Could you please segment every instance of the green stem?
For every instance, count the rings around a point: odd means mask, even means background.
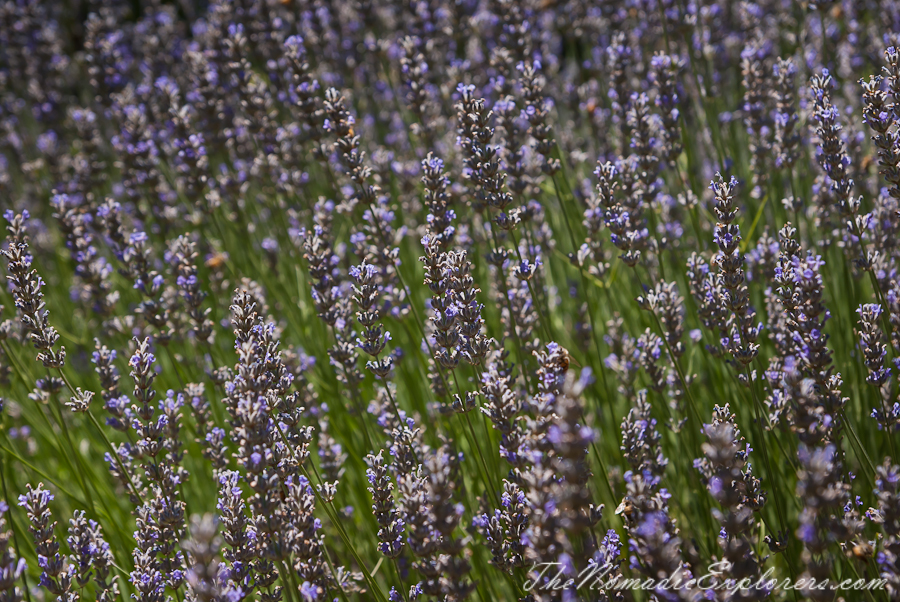
[[[370,587],[381,602],[388,602],[374,580],[363,561],[352,544],[336,512],[333,507],[333,503],[327,501],[320,495],[316,482],[321,480],[316,472],[317,480],[313,480],[305,466],[299,460],[278,421],[274,421],[278,432],[283,442],[301,471],[311,485],[311,489],[318,503],[325,511],[332,523],[337,529],[341,538],[352,554]],[[315,465],[310,464],[315,472]]]
[[[52,401],[56,414],[56,419],[60,425],[63,432],[64,437],[76,464],[78,464],[78,479],[87,499],[90,508],[96,515],[96,509],[89,489],[86,484],[84,473],[87,469],[83,466],[81,454],[76,449],[71,439],[66,421],[61,409],[58,397],[54,396]]]
[[[762,426],[762,408],[754,387],[749,366],[745,367],[749,388],[750,386],[751,390],[756,418],[754,422],[757,430],[757,436],[759,440],[759,446],[761,450],[766,468],[767,477],[772,487],[775,498],[775,505],[779,521],[780,535],[786,538],[790,537],[789,533],[786,527],[786,520],[778,485],[779,480],[774,473],[772,469],[764,436],[764,430]],[[794,567],[789,555],[785,555],[786,560],[793,580],[795,573]]]
[[[489,477],[490,473],[489,471],[479,444],[472,424],[468,412],[464,412],[466,425],[468,429],[467,433],[470,437],[470,446],[474,447],[480,460],[480,464],[485,488],[496,508],[500,507],[496,491]]]
[[[126,477],[134,495],[140,504],[143,505],[144,501],[133,481],[130,474],[125,467],[111,442],[92,413],[88,410],[87,415],[94,428],[99,432],[111,456],[115,461],[119,469]]]
[[[13,519],[11,507],[9,504],[9,494],[6,482],[5,471],[0,468],[0,484],[2,488],[4,498],[7,502],[7,519],[9,523],[12,534],[14,544],[17,552],[20,553],[22,549],[19,542],[15,523]],[[31,602],[31,596],[30,589],[27,582],[27,571],[23,571],[22,575],[22,579],[24,587],[25,595],[28,601]]]

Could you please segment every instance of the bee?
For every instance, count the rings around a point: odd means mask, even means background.
[[[215,270],[220,268],[224,266],[228,259],[227,254],[220,252],[216,252],[212,255],[206,259],[205,264],[208,268]]]
[[[634,511],[634,506],[632,502],[629,498],[624,498],[615,511],[615,515],[621,515],[629,519],[630,519]]]
[[[559,363],[563,371],[563,372],[568,371],[571,363],[578,367],[582,367],[580,363],[572,357],[568,350],[560,345],[559,349],[561,357],[560,358]]]
[[[852,548],[852,556],[860,560],[866,561],[873,556],[874,552],[872,545],[867,542],[861,542],[856,544]]]
[[[871,166],[875,163],[875,159],[872,154],[868,154],[863,157],[860,166],[862,171],[868,171]]]

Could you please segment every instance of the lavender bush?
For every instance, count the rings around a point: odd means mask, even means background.
[[[0,602],[174,602],[447,601],[900,600],[900,33],[900,4],[893,2],[426,0],[213,0],[208,3],[0,0],[0,205],[7,235],[0,251],[7,284],[0,293]]]

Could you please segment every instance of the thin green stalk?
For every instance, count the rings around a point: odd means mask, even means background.
[[[299,460],[279,423],[275,421],[277,430],[283,442],[301,471],[311,485],[311,489],[318,503],[325,511],[332,523],[337,529],[344,543],[350,551],[361,570],[369,586],[377,595],[378,599],[382,602],[388,602],[372,577],[366,566],[352,544],[331,502],[326,501],[319,493],[316,483],[321,481],[314,464],[310,464],[318,477],[314,482],[305,466]]]
[[[549,321],[544,315],[542,305],[539,301],[539,297],[535,291],[531,277],[525,281],[538,315],[539,321],[543,329],[548,341],[553,341],[554,337],[551,331]],[[513,240],[513,247],[520,262],[525,264],[514,230],[510,230],[510,234]],[[492,234],[494,229],[492,226]]]
[[[344,529],[342,524],[332,506],[321,497],[317,488],[313,485],[312,490],[319,503],[325,510],[333,524],[337,529],[341,538],[353,556],[373,592],[381,602],[388,602],[383,593],[377,585],[362,559],[357,552],[351,542],[349,537]],[[309,473],[301,463],[299,468],[310,483],[314,483]]]
[[[600,365],[600,370],[605,392],[609,401],[609,405],[610,419],[612,424],[616,424],[616,419],[612,406],[612,397],[609,391],[603,359],[603,356],[596,338],[596,327],[594,322],[592,302],[589,294],[587,298],[589,319],[592,331],[592,338],[598,355],[597,359]],[[567,230],[569,234],[573,252],[577,252],[578,248],[574,232],[568,217],[568,213],[565,208],[556,179],[555,175],[551,177],[556,197],[563,215]],[[579,262],[577,266],[582,283],[583,290],[587,291],[587,283],[583,265]],[[561,156],[561,151],[557,145],[558,152]],[[568,180],[564,179],[568,186]]]
[[[373,440],[370,435],[365,413],[358,396],[358,390],[354,387],[349,387],[351,400],[362,424],[365,441],[367,450],[373,450]],[[349,381],[349,377],[345,366],[341,363],[341,369],[344,375],[345,380]],[[331,332],[335,344],[337,344],[337,336],[333,328],[328,328]]]
[[[477,411],[476,413],[481,416],[486,439],[490,448],[493,444],[491,433],[490,418],[481,411]],[[502,472],[500,468],[499,458],[499,454],[491,453],[489,455],[491,458],[491,466],[493,470],[493,474],[498,474]],[[473,377],[473,382],[478,388],[478,385],[481,381],[476,370],[475,365],[470,365]]]
[[[54,414],[54,419],[64,434],[65,439],[71,454],[61,453],[77,481],[86,499],[91,501],[90,505],[84,507],[94,509],[94,504],[89,492],[80,467],[76,468],[73,464],[73,457],[77,458],[81,456],[77,454],[69,436],[67,428],[64,421],[61,417],[57,418]],[[34,382],[34,380],[24,367],[19,364],[18,358],[13,355],[11,350],[5,340],[2,345],[6,355],[10,360],[23,383]],[[52,425],[41,407],[37,407],[37,412],[42,417],[54,439],[58,439]],[[53,416],[53,407],[48,410]],[[74,390],[70,389],[71,393],[74,395]]]
[[[775,500],[775,505],[779,521],[780,532],[779,536],[790,537],[786,525],[785,514],[782,504],[782,499],[779,490],[778,483],[779,479],[775,475],[770,462],[762,426],[761,405],[755,390],[749,367],[745,367],[745,369],[751,391],[756,417],[755,423],[757,428],[757,436],[759,440],[759,446],[761,450],[766,468],[768,479],[773,489]],[[791,571],[793,579],[794,571],[790,557],[785,556]]]
[[[13,541],[17,553],[21,554],[22,548],[19,542],[16,525],[13,519],[11,507],[9,504],[10,498],[6,482],[5,471],[0,467],[0,485],[2,485],[3,496],[7,503],[7,519],[12,533]],[[22,578],[26,599],[31,602],[31,595],[27,580],[27,572],[23,571]]]
[[[601,380],[607,401],[607,406],[609,411],[610,425],[616,425],[617,421],[613,407],[614,397],[609,388],[608,379],[606,371],[606,367],[598,338],[598,332],[595,322],[592,305],[590,301],[591,297],[588,293],[588,287],[587,280],[582,267],[579,271],[582,284],[582,288],[587,296],[589,322],[591,329],[591,336],[594,347],[597,354],[597,362],[600,367]]]
[[[295,602],[299,589],[297,586],[293,573],[287,561],[282,560],[280,564],[284,572],[282,579],[284,585],[283,589],[287,590],[287,594],[288,602]]]
[[[334,567],[327,547],[323,546],[322,550],[325,561],[332,575],[337,587],[339,596],[343,602],[349,602],[347,595],[343,588],[338,574]]]
[[[529,374],[525,369],[525,361],[524,346],[519,336],[516,315],[513,310],[509,294],[509,288],[506,279],[506,275],[503,271],[502,266],[497,266],[497,279],[500,284],[501,293],[506,303],[511,323],[513,336],[520,365],[520,369],[530,390],[532,385]],[[494,247],[498,249],[502,248],[496,230],[491,223],[491,237],[494,243]]]
[[[866,270],[879,303],[882,310],[880,315],[885,336],[888,340],[887,348],[890,349],[892,356],[896,351],[891,343],[893,331],[889,318],[889,314],[880,285],[874,273],[873,267],[869,263],[867,257],[867,251],[855,220],[853,219],[854,231],[859,241],[862,255],[865,260]],[[897,457],[894,439],[888,432],[887,438],[892,458]],[[887,416],[888,409],[879,388],[878,393],[882,406],[885,417]],[[847,421],[849,425],[849,417]]]
[[[894,440],[890,433],[891,427],[889,424],[885,429],[889,445],[891,458],[897,458]],[[882,407],[883,416],[887,419],[888,413],[888,406],[880,388],[876,386],[876,389],[880,403]],[[849,418],[848,423],[849,425]]]
[[[51,402],[54,406],[56,413],[56,419],[60,425],[67,444],[78,467],[78,477],[89,505],[88,506],[96,515],[96,509],[89,489],[86,484],[85,475],[86,469],[83,464],[81,455],[76,449],[71,439],[66,421],[61,409],[58,397],[54,396]]]
[[[401,595],[404,601],[407,602],[409,601],[408,595],[407,593],[401,577],[401,573],[396,558],[391,559],[391,564],[394,568],[395,574]]]
[[[472,424],[467,411],[462,412],[466,417],[465,421],[468,427],[468,432],[464,423],[463,429],[469,439],[470,448],[475,449],[480,462],[481,475],[484,486],[493,503],[495,504],[495,508],[499,508],[499,502],[496,491],[490,477],[490,472],[487,467],[487,465]],[[465,399],[463,394],[459,385],[459,380],[454,371],[455,383],[460,403],[464,403]],[[460,422],[463,422],[460,416]]]
[[[848,418],[844,409],[842,409],[839,414],[847,426],[853,440],[853,441],[857,446],[864,462],[865,466],[869,470],[867,477],[875,478],[877,474],[873,463],[865,449],[862,445],[860,440],[851,421]],[[874,483],[870,479],[869,483],[870,487],[874,489]]]
[[[90,410],[89,409],[86,413],[90,421],[94,427],[100,434],[110,454],[114,459],[119,469],[126,477],[134,495],[140,504],[143,505],[144,501],[133,481],[130,474],[120,459],[118,454],[104,431]]]
[[[566,208],[561,195],[558,183],[557,184],[555,173],[551,178],[551,179],[558,204],[560,205],[560,210],[563,215],[565,225],[568,232],[573,251],[573,252],[577,252],[579,246],[577,243],[573,228],[570,222]]]
[[[5,452],[17,459],[20,464],[27,467],[54,485],[63,493],[75,501],[83,508],[88,510],[95,517],[99,518],[99,514],[88,489],[83,488],[83,492],[87,494],[88,501],[77,497],[66,488],[57,480],[24,459],[12,449],[12,443],[7,437],[7,442],[11,447],[0,446]],[[114,523],[111,510],[108,506],[104,497],[100,495],[100,501],[107,518]],[[116,524],[116,534],[123,543],[130,538],[122,530],[120,525]],[[76,472],[67,454],[63,454],[67,459],[71,471]],[[43,412],[39,408],[39,412],[50,427],[49,422]],[[79,458],[69,440],[71,453]],[[99,493],[94,482],[91,477],[90,483],[95,486],[95,491]],[[60,412],[60,417],[56,420],[62,421],[61,410],[57,407]],[[81,479],[77,479],[80,485],[84,483]],[[86,470],[81,464],[82,470]],[[10,356],[7,349],[7,356]]]
[[[591,443],[591,448],[598,463],[603,477],[603,481],[609,493],[610,501],[615,502],[616,497],[609,480],[608,471],[603,460],[602,456],[599,451],[594,442]]]
[[[398,406],[390,389],[390,382],[385,380],[384,385],[384,389],[388,396],[391,405],[396,415],[399,424],[403,426],[404,422],[402,417],[401,412]],[[419,464],[420,462],[416,455],[415,450],[410,446],[410,451],[412,454],[415,462]]]
[[[490,473],[488,469],[476,435],[473,426],[469,417],[469,413],[465,411],[465,421],[464,430],[466,425],[468,428],[467,434],[470,436],[470,446],[474,447],[480,460],[484,485],[496,509],[500,507],[499,500],[495,489],[489,477]],[[463,422],[461,416],[459,421]]]
[[[81,506],[86,508],[88,505],[84,500],[70,491],[55,478],[49,475],[44,471],[36,467],[21,456],[12,449],[4,445],[0,445],[0,450],[7,454],[17,461],[18,463],[34,472],[43,479],[45,479],[50,483],[55,486],[58,490]]]

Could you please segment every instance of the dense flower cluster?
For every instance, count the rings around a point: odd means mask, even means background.
[[[517,600],[521,602],[574,602],[900,599],[900,26],[898,2],[426,0],[241,0],[64,3],[0,0],[0,212],[5,223],[0,294],[0,501],[0,602],[296,602]],[[846,579],[868,581],[869,592],[837,588]]]

